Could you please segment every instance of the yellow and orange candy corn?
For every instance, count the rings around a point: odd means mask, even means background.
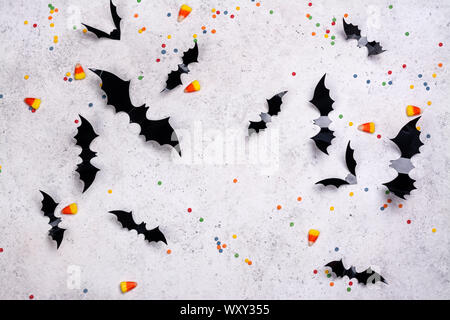
[[[369,133],[374,133],[375,129],[375,124],[372,122],[367,122],[369,123],[365,123],[358,126],[358,129],[361,131]]]
[[[25,98],[24,100],[26,104],[33,108],[35,110],[37,110],[40,106],[41,100],[36,98]]]
[[[120,286],[122,293],[125,293],[134,289],[137,285],[137,283],[135,282],[131,282],[125,281],[127,282],[122,282],[121,281]]]
[[[195,80],[189,84],[184,90],[184,92],[188,93],[195,92],[200,90],[200,83],[196,80]]]
[[[69,205],[62,209],[61,213],[66,214],[76,214],[78,210],[77,205],[76,203],[73,203]]]
[[[413,116],[420,115],[421,113],[421,109],[418,107],[412,105],[408,105],[406,109],[407,116]]]
[[[311,246],[315,243],[320,233],[319,231],[314,229],[310,229],[308,235],[308,245]]]
[[[75,74],[74,76],[75,80],[81,80],[85,78],[86,76],[86,75],[82,67],[78,62],[75,67]]]
[[[192,8],[185,4],[183,4],[180,9],[179,12],[177,21],[180,22],[182,21],[191,13],[192,9]]]

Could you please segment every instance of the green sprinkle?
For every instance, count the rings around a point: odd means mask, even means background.
[[[342,119],[343,117],[342,113],[341,115],[340,113],[339,118]]]
[[[272,10],[270,10],[269,13],[272,14],[275,12]]]
[[[405,32],[405,36],[409,36],[410,33],[409,32]]]
[[[332,40],[331,45],[334,45],[336,43],[333,41]]]
[[[140,3],[141,1],[142,0],[137,0],[137,3]]]
[[[196,43],[197,43],[197,39],[192,40]]]
[[[385,86],[386,84],[386,82],[382,82],[382,86]]]
[[[331,276],[330,272],[328,275],[327,273],[327,278],[330,278]]]
[[[334,16],[332,20],[334,23],[336,20],[336,18]]]
[[[202,222],[205,220],[202,218],[200,218],[199,221]]]
[[[389,194],[390,192],[391,191],[387,190],[386,189],[385,194]]]
[[[145,76],[140,76],[139,75],[138,80],[142,80],[144,77]]]
[[[320,23],[316,23],[316,27],[319,27],[320,25]]]
[[[312,18],[311,14],[308,18],[310,21]]]
[[[239,254],[237,253],[235,253],[234,257],[237,258],[239,257]]]
[[[73,28],[75,30],[78,28],[74,25]]]
[[[351,290],[350,286],[349,288],[348,286],[347,291],[350,292]]]
[[[335,38],[334,34],[333,36],[332,34],[331,39],[334,40]]]
[[[393,7],[393,5],[389,5],[389,9],[392,9]]]
[[[162,185],[162,181],[158,181],[157,185],[158,183],[158,185]]]
[[[293,227],[294,226],[294,222],[291,222],[290,225],[290,227]]]

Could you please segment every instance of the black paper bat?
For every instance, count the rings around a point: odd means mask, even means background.
[[[346,276],[350,279],[356,278],[359,283],[366,285],[369,283],[375,283],[379,281],[383,282],[383,283],[387,284],[386,280],[382,276],[376,272],[372,271],[370,267],[364,271],[360,273],[356,272],[356,268],[352,265],[349,269],[345,269],[342,260],[337,261],[333,261],[325,265],[326,267],[330,267],[333,273],[335,273],[337,277],[342,277]]]
[[[41,211],[45,214],[43,215],[50,219],[49,224],[51,227],[48,234],[57,244],[57,249],[58,249],[63,239],[63,236],[66,229],[63,229],[58,226],[61,221],[61,218],[57,218],[54,213],[56,208],[58,205],[46,192],[40,191],[43,196],[42,205]]]
[[[345,32],[347,39],[356,39],[358,42],[358,47],[361,47],[366,46],[368,50],[368,56],[379,54],[387,50],[383,50],[382,47],[379,42],[374,41],[368,42],[367,37],[362,37],[361,34],[361,30],[356,26],[355,25],[346,23],[345,19],[343,19],[344,32]]]
[[[121,34],[120,24],[121,20],[117,13],[117,9],[115,5],[113,4],[112,0],[110,0],[110,9],[113,21],[116,28],[111,32],[109,34],[105,32],[92,27],[82,23],[87,29],[89,31],[93,33],[99,38],[108,38],[114,40],[120,40]]]
[[[181,77],[182,73],[189,73],[188,65],[191,63],[198,62],[198,47],[196,41],[194,47],[189,49],[183,54],[182,61],[183,63],[178,65],[178,69],[173,71],[169,73],[168,78],[166,82],[166,88],[161,92],[171,90],[178,86],[182,84]]]
[[[314,120],[314,124],[315,124],[321,128],[318,134],[311,138],[315,143],[317,147],[323,152],[328,155],[327,147],[331,145],[331,141],[335,138],[333,131],[328,128],[331,121],[328,115],[333,109],[332,105],[335,101],[331,99],[329,92],[331,91],[325,87],[325,79],[326,75],[325,73],[315,88],[313,100],[309,101],[318,109],[320,113],[320,117]]]
[[[355,170],[357,164],[354,158],[354,151],[350,146],[350,141],[349,141],[347,146],[345,158],[347,167],[350,172],[345,179],[345,180],[337,178],[331,178],[322,180],[316,183],[317,184],[322,184],[325,186],[332,185],[338,188],[343,185],[356,184],[357,182]]]
[[[415,154],[420,153],[419,149],[423,144],[420,139],[420,132],[417,128],[417,123],[420,117],[418,117],[410,121],[403,127],[395,138],[391,139],[398,147],[401,152],[401,157],[396,160],[391,160],[391,165],[389,166],[393,168],[398,172],[398,176],[393,180],[384,184],[390,191],[400,198],[405,199],[405,195],[409,195],[411,191],[415,189],[414,184],[415,180],[409,177],[409,173],[414,167],[411,161],[411,159]]]
[[[281,108],[282,100],[283,96],[288,92],[286,90],[275,95],[270,99],[267,99],[268,107],[268,112],[266,113],[261,113],[260,115],[261,121],[257,122],[250,121],[250,124],[248,128],[250,135],[253,131],[257,133],[261,130],[263,130],[267,128],[266,124],[271,121],[272,116],[275,116],[280,112]]]
[[[139,125],[141,129],[140,134],[144,136],[146,141],[152,140],[157,142],[161,145],[168,144],[175,148],[181,157],[181,152],[177,136],[169,122],[170,117],[158,120],[151,120],[147,119],[146,115],[149,108],[145,104],[139,107],[135,107],[131,102],[129,92],[130,81],[125,81],[111,73],[103,70],[89,69],[101,78],[102,82],[102,90],[107,94],[107,104],[112,105],[115,109],[116,113],[120,112],[124,112],[128,114],[130,119],[130,123],[135,123]]]
[[[136,230],[138,234],[143,234],[145,238],[148,242],[157,242],[162,241],[167,245],[166,239],[163,233],[159,230],[159,226],[151,230],[147,230],[145,222],[138,224],[134,221],[131,210],[130,212],[123,211],[118,210],[114,211],[108,211],[115,215],[121,224],[123,228],[130,230]]]
[[[76,144],[82,148],[82,152],[78,156],[83,160],[79,165],[78,163],[76,171],[79,172],[80,180],[84,182],[83,193],[88,189],[95,179],[97,172],[101,170],[97,168],[90,163],[90,160],[96,156],[96,152],[93,152],[89,147],[92,141],[98,136],[95,132],[91,124],[83,117],[80,114],[81,124],[77,129],[77,133],[74,138],[77,140]]]

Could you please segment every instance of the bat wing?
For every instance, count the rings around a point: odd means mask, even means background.
[[[111,32],[110,35],[111,39],[118,40],[120,40],[121,34],[121,27],[120,29],[121,18],[117,13],[117,9],[115,5],[113,4],[112,0],[110,0],[110,8],[113,21],[116,28],[116,29]]]
[[[350,183],[342,179],[336,178],[328,178],[330,179],[326,179],[316,182],[316,184],[322,184],[325,186],[333,185],[334,187],[338,188],[343,185],[347,185]]]
[[[346,23],[345,19],[343,17],[343,23],[344,31],[346,35],[347,39],[354,39],[359,40],[361,37],[361,32],[358,26],[352,25],[354,24]]]
[[[397,196],[403,199],[405,199],[405,195],[409,195],[411,191],[415,189],[414,184],[415,180],[411,178],[408,174],[400,173],[399,173],[397,177],[393,180],[387,183],[382,184],[384,185],[392,192]]]
[[[325,74],[316,86],[314,93],[313,99],[309,102],[312,103],[319,111],[321,116],[326,116],[333,110],[332,105],[335,101],[331,99],[329,92],[330,94],[330,90],[325,87],[325,80],[326,74]]]
[[[379,281],[380,281],[387,284],[387,283],[383,277],[378,273],[371,270],[371,268],[369,268],[364,271],[365,272],[357,273],[355,275],[356,280],[357,279],[359,283],[362,283],[366,285],[369,283],[375,283]]]
[[[266,124],[267,123],[261,120],[262,121],[256,122],[250,121],[250,124],[248,128],[249,129],[249,133],[253,132],[251,131],[253,130],[257,133],[261,130],[263,130],[267,128]]]
[[[333,272],[337,275],[336,276],[340,277],[344,276],[346,270],[343,264],[342,259],[338,261],[333,261],[325,265],[326,267],[330,267],[332,271]]]
[[[349,141],[347,146],[345,160],[346,158],[346,164],[349,171],[355,176],[356,176],[355,169],[357,164],[354,158],[354,151],[350,146],[350,141]]]
[[[333,133],[335,132],[327,128],[321,128],[321,129],[318,134],[311,138],[319,149],[326,154],[328,154],[327,149],[331,144],[331,142],[335,137]]]
[[[171,90],[178,86],[182,84],[181,78],[181,74],[184,73],[185,73],[181,67],[179,66],[178,65],[178,69],[170,72],[168,75],[168,79],[166,81],[166,87],[163,91],[167,90]]]
[[[196,41],[194,47],[189,49],[185,52],[184,53],[182,58],[183,64],[183,65],[187,66],[191,63],[198,62],[198,54],[199,54],[197,42]]]
[[[159,229],[159,227],[154,228],[156,229],[148,230],[146,228],[146,223],[142,222],[141,224],[137,224],[133,219],[132,212],[120,211],[108,211],[113,214],[117,217],[119,222],[121,223],[123,228],[130,230],[136,230],[138,234],[143,234],[145,238],[148,242],[155,242],[162,241],[167,244],[165,237]]]
[[[140,134],[144,136],[147,141],[151,140],[157,142],[161,145],[168,144],[175,148],[181,156],[181,152],[179,146],[178,138],[169,123],[170,118],[166,118],[159,120],[150,120],[146,118],[146,114],[149,108],[144,105],[140,107],[134,107],[131,102],[129,92],[130,81],[125,81],[110,72],[93,69],[89,69],[100,77],[103,83],[102,88],[105,92],[108,99],[106,103],[115,107],[116,112],[124,112],[128,114],[130,118],[130,122],[140,125],[141,129]]]
[[[387,50],[383,50],[383,49],[379,42],[374,41],[366,43],[366,46],[368,50],[368,56],[375,55],[379,54]]]
[[[278,114],[280,111],[281,110],[282,98],[287,92],[288,91],[283,91],[273,96],[271,99],[267,99],[268,107],[269,110],[268,113],[270,116],[274,116]]]
[[[94,33],[97,37],[98,38],[111,38],[110,34],[107,33],[101,30],[97,29],[85,24],[83,24],[87,29],[90,32]]]
[[[156,227],[156,228],[146,231],[145,235],[145,239],[149,242],[157,242],[161,241],[165,243],[167,246],[167,241],[164,235],[159,229],[159,227]]]
[[[420,117],[414,119],[409,122],[403,127],[395,138],[391,139],[398,147],[401,152],[401,157],[406,158],[410,158],[416,154],[420,153],[419,149],[423,144],[420,139],[420,132],[417,128],[417,123]]]
[[[43,196],[42,205],[42,206],[41,210],[46,217],[50,218],[50,223],[52,223],[58,219],[58,218],[55,217],[54,212],[56,208],[59,204],[55,202],[51,196],[46,193],[42,191],[40,191]]]
[[[83,117],[80,114],[81,124],[78,128],[77,135],[74,137],[77,141],[76,145],[78,145],[82,148],[82,152],[78,156],[83,160],[77,167],[76,171],[80,174],[80,180],[84,182],[83,193],[87,190],[93,182],[97,173],[97,172],[101,170],[97,168],[90,163],[90,160],[96,156],[96,152],[93,152],[89,147],[92,141],[98,136],[95,132],[91,124]]]
[[[41,211],[45,214],[43,215],[50,219],[49,223],[52,228],[50,229],[48,234],[53,240],[57,242],[57,249],[58,249],[63,239],[63,234],[64,236],[65,229],[63,229],[58,226],[61,220],[61,219],[56,217],[54,213],[55,210],[58,205],[53,199],[53,198],[46,193],[42,191],[40,191],[43,196],[42,205]]]

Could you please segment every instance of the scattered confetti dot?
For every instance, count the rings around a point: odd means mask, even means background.
[[[443,45],[443,43],[441,41],[438,45],[440,46],[438,47],[442,47]]]
[[[353,74],[353,78],[357,78],[357,74]]]
[[[398,207],[401,208],[404,206],[401,204],[399,204]]]
[[[351,280],[349,283],[349,286],[352,286],[353,284],[353,282]]]
[[[212,28],[211,33],[215,34],[217,32],[215,31],[217,30],[213,29]]]
[[[190,209],[189,207],[187,210],[188,213],[191,213],[192,211],[191,207]]]
[[[349,126],[353,126],[353,122],[349,122]]]
[[[282,208],[282,206],[281,205],[277,205],[277,210],[281,210]]]
[[[302,201],[302,197],[299,196],[297,199],[297,201],[300,201],[298,202]]]
[[[167,251],[167,254],[171,254],[172,252],[169,248]]]
[[[296,76],[296,72],[292,72],[292,76]]]
[[[336,251],[334,252],[338,252],[339,250],[339,248],[337,246],[334,250]]]
[[[330,207],[330,211],[334,211],[335,208],[332,206]]]
[[[402,68],[406,68],[407,66],[408,65],[404,64],[403,63]]]
[[[290,225],[290,227],[293,227],[294,226],[294,222],[291,222]]]
[[[393,5],[389,5],[389,7],[387,8],[392,9],[393,7]]]
[[[405,36],[409,36],[410,33],[409,32],[405,32]]]
[[[89,290],[85,288],[83,291],[84,294],[85,292],[85,295],[88,291]]]
[[[158,181],[157,183],[158,185],[162,185],[162,181]]]
[[[202,218],[200,218],[199,221],[202,222],[205,220]]]
[[[4,251],[3,248],[0,248],[0,253],[2,253]]]
[[[355,194],[352,192],[350,192],[349,195],[351,197]]]
[[[427,104],[429,106],[433,103],[430,101],[428,101]]]
[[[237,253],[235,253],[234,257],[237,258],[239,257],[239,254]]]
[[[377,136],[378,139],[381,139],[381,135],[379,133]]]
[[[34,299],[34,295],[29,295],[29,299]]]
[[[233,239],[236,239],[237,237],[236,233],[235,235],[234,233],[232,236]]]
[[[371,81],[369,79],[365,82],[368,84],[370,84]]]
[[[434,234],[436,232],[436,228],[433,228],[432,231]]]
[[[110,190],[109,188],[108,193],[111,194],[112,192],[111,188]]]
[[[407,224],[411,224],[411,220],[407,220]]]
[[[28,23],[28,21],[26,19],[24,22],[24,25],[27,25]]]
[[[319,272],[315,269],[314,271],[313,269],[313,273],[316,274]]]
[[[367,188],[364,188],[364,191],[367,192],[369,191],[369,188],[365,187]]]
[[[88,105],[89,107],[93,107],[93,103],[89,103]]]
[[[414,89],[414,85],[410,85],[410,89]]]
[[[29,75],[25,75],[24,78],[25,80],[29,79]]]
[[[349,286],[347,289],[347,292],[350,292],[351,290],[351,288]]]
[[[330,282],[330,286],[333,287],[334,286],[334,282]]]
[[[233,179],[233,183],[237,183],[239,181],[237,179]]]
[[[338,116],[341,120],[343,117],[343,115],[341,114]]]

